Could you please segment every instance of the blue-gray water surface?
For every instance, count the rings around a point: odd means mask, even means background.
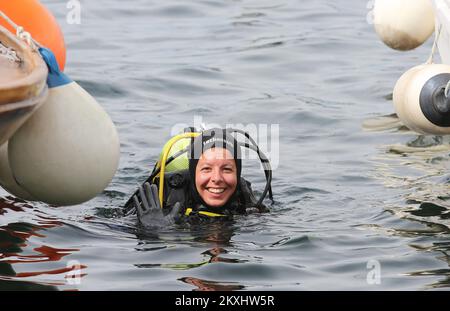
[[[163,1],[141,0],[111,0],[81,1],[81,24],[68,24],[66,1],[44,0],[44,4],[52,11],[63,29],[68,52],[66,72],[97,99],[110,115],[117,127],[121,141],[121,162],[114,180],[102,194],[82,205],[56,208],[40,203],[19,201],[1,191],[0,206],[0,289],[119,290],[403,290],[448,289],[450,285],[449,254],[450,250],[449,141],[446,137],[422,137],[398,125],[370,132],[364,127],[394,112],[391,94],[396,81],[404,71],[425,61],[431,51],[431,42],[409,53],[392,51],[380,42],[368,20],[371,2],[351,0],[177,0]],[[175,125],[195,123],[195,117],[207,124],[279,125],[279,145],[273,177],[274,204],[270,205],[271,213],[237,217],[233,224],[218,224],[191,230],[175,227],[143,232],[136,230],[135,219],[121,215],[121,208],[130,195],[149,173]],[[243,172],[260,192],[265,183],[258,165],[248,165]],[[82,273],[73,278],[69,270],[75,263]]]

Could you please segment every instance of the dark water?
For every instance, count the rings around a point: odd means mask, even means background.
[[[449,253],[450,249],[449,141],[441,137],[421,137],[398,126],[382,131],[365,131],[363,122],[394,112],[390,96],[396,80],[407,69],[426,60],[430,50],[430,43],[410,53],[394,52],[380,43],[366,17],[369,12],[366,1],[330,0],[284,0],[122,1],[112,0],[82,1],[81,25],[66,24],[66,1],[45,0],[62,26],[68,50],[66,72],[98,99],[117,125],[121,141],[121,163],[116,176],[106,191],[93,200],[80,206],[57,208],[38,203],[23,203],[3,195],[0,202],[0,289],[161,290],[402,290],[447,289],[450,285]],[[133,219],[121,217],[120,208],[141,181],[146,177],[173,127],[180,123],[192,124],[195,117],[201,117],[206,124],[279,124],[279,164],[274,171],[273,187],[276,201],[271,207],[273,213],[236,218],[235,223],[188,230],[169,228],[156,232],[137,232]],[[262,172],[250,165],[244,172],[260,190],[263,185]],[[78,264],[82,274],[79,284],[67,277],[73,264]]]

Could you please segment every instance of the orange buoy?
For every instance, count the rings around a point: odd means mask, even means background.
[[[53,51],[57,59],[60,69],[63,70],[65,65],[66,57],[66,51],[62,32],[54,16],[37,0],[0,0],[0,10],[2,11],[18,25],[24,27],[24,30],[30,33],[33,38],[41,44]],[[0,17],[0,24],[8,29],[12,32],[15,33],[14,29]]]

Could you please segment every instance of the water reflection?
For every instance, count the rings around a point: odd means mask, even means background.
[[[382,181],[385,186],[399,192],[400,196],[387,202],[388,209],[403,217],[420,220],[433,221],[444,226],[449,226],[448,220],[450,216],[449,178],[450,160],[450,137],[417,135],[405,143],[383,146],[381,153],[376,156],[374,177]]]
[[[369,131],[383,131],[392,130],[401,131],[399,130],[406,131],[404,130],[409,131],[401,122],[395,113],[388,115],[384,116],[380,116],[375,118],[368,119],[363,121],[362,126],[364,130]]]
[[[415,135],[406,142],[385,146],[375,159],[375,172],[374,177],[382,181],[385,186],[397,192],[398,196],[385,202],[385,209],[401,219],[406,219],[410,222],[390,222],[383,225],[386,233],[409,238],[414,238],[415,243],[410,243],[411,247],[421,252],[429,252],[436,255],[437,259],[444,262],[446,266],[450,267],[450,259],[449,254],[450,242],[442,241],[449,239],[450,227],[450,214],[449,177],[448,173],[450,168],[450,137],[444,136],[431,136]],[[450,268],[439,268],[438,269],[420,270],[406,273],[411,276],[437,276],[439,280],[426,286],[428,288],[439,288],[450,287]],[[386,120],[386,125],[395,125],[393,118]],[[397,124],[399,130],[401,125]]]
[[[195,237],[193,241],[200,243],[207,243],[212,246],[212,247],[201,253],[204,255],[209,256],[208,263],[216,263],[220,262],[225,263],[242,263],[247,261],[241,259],[226,257],[222,256],[229,253],[226,247],[232,247],[231,239],[235,233],[234,222],[228,222],[221,221],[212,223],[207,226],[200,226],[196,228],[192,228],[192,235]],[[222,282],[202,279],[190,276],[177,279],[180,281],[195,286],[194,291],[225,291],[240,290],[246,287],[236,282]]]
[[[199,254],[205,259],[199,262],[159,263],[148,263],[134,264],[139,268],[163,268],[173,270],[184,270],[188,271],[194,269],[210,264],[219,263],[225,263],[229,264],[246,262],[248,261],[231,257],[227,248],[232,247],[231,239],[235,233],[234,221],[216,221],[205,223],[192,225],[186,224],[175,228],[172,233],[164,232],[164,234],[172,234],[172,238],[181,232],[188,235],[179,240],[173,240],[168,243],[174,242],[184,244],[186,243],[196,245],[206,245],[208,248]],[[191,276],[187,276],[178,279],[178,281],[195,286],[195,291],[235,290],[245,289],[245,286],[234,282],[222,282],[214,280],[206,280]],[[166,250],[168,242],[163,239],[161,234],[157,232],[140,232],[137,236],[141,244],[151,243],[155,243],[158,239],[164,241],[165,246],[139,247],[138,251],[153,251]],[[146,239],[142,240],[143,236]]]
[[[410,273],[409,275],[414,276],[444,276],[445,278],[431,284],[427,285],[427,288],[446,288],[450,287],[450,246],[450,242],[438,242],[433,244],[429,247],[421,247],[415,246],[421,251],[431,251],[438,252],[442,255],[436,257],[446,263],[449,267],[448,269],[443,269],[423,270]]]
[[[37,218],[37,224],[33,224],[25,222],[15,222],[0,226],[0,290],[56,290],[58,286],[68,285],[64,282],[59,281],[53,282],[34,282],[27,279],[39,276],[60,275],[64,278],[71,276],[71,272],[87,268],[86,266],[74,265],[62,268],[34,271],[36,270],[18,272],[15,270],[22,270],[26,269],[22,265],[30,266],[30,264],[48,262],[60,262],[64,257],[80,250],[78,249],[67,249],[57,248],[47,245],[43,245],[33,248],[30,254],[29,239],[33,237],[45,238],[44,230],[62,226],[61,222],[53,218],[40,214],[31,213],[33,207],[21,201],[12,202],[9,198],[0,198],[0,214],[3,218],[10,212],[28,212]],[[83,274],[78,274],[79,277],[83,277]]]
[[[422,217],[437,217],[442,220],[446,220],[450,218],[450,213],[447,207],[441,206],[435,203],[429,202],[422,202],[417,209],[408,211],[410,214],[415,216]]]
[[[245,286],[237,284],[230,282],[226,283],[222,283],[218,282],[205,280],[193,277],[185,277],[178,279],[178,280],[184,283],[192,285],[196,287],[193,291],[227,291],[240,290],[245,289]]]

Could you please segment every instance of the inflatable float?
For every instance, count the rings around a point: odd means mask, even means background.
[[[435,38],[430,57],[427,62],[414,67],[406,71],[399,79],[394,87],[393,96],[394,107],[397,115],[404,125],[417,133],[435,135],[450,135],[450,0],[376,0],[374,4],[374,25],[376,32],[384,43],[393,49],[405,51],[413,49],[423,44],[431,35],[434,30]],[[436,50],[438,50],[443,64],[434,63],[434,55]]]
[[[116,128],[106,112],[91,95],[62,71],[65,61],[65,49],[61,32],[52,15],[36,0],[18,0],[10,1],[0,0],[0,18],[16,33],[16,37],[3,27],[1,41],[4,46],[0,63],[0,136],[2,140],[0,147],[0,185],[10,193],[22,199],[40,201],[59,206],[80,204],[93,198],[105,189],[114,176],[118,166],[120,153],[120,145]],[[18,67],[14,63],[15,58],[24,58]],[[19,20],[31,28],[27,29],[15,23]],[[14,104],[23,102],[29,104],[20,106]],[[42,38],[38,42],[35,38]]]
[[[59,68],[64,71],[66,59],[66,51],[64,39],[62,32],[55,18],[48,9],[43,6],[38,0],[0,0],[0,10],[7,17],[17,25],[19,25],[28,32],[29,32],[35,41],[52,50],[58,60]],[[0,25],[6,28],[14,34],[16,33],[16,28],[3,18],[0,18]]]

